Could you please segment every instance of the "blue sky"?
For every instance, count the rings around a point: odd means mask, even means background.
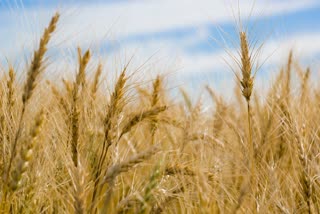
[[[234,77],[228,66],[236,68],[226,50],[236,57],[237,43],[237,16],[240,8],[241,19],[244,25],[249,27],[249,37],[252,43],[265,44],[259,55],[259,61],[263,66],[257,77],[262,82],[271,76],[284,63],[290,49],[294,50],[295,57],[301,61],[303,65],[309,65],[316,70],[319,66],[320,46],[320,2],[316,0],[265,0],[247,1],[239,0],[239,9],[236,1],[228,0],[93,0],[89,1],[81,0],[0,0],[0,39],[5,42],[0,43],[0,56],[3,62],[6,58],[19,67],[21,62],[15,59],[27,58],[35,47],[44,27],[48,22],[54,11],[58,10],[63,14],[57,33],[51,47],[54,53],[51,68],[67,66],[75,55],[75,47],[79,46],[85,48],[89,47],[94,50],[96,61],[109,59],[110,70],[115,62],[127,59],[134,54],[136,66],[148,60],[148,66],[144,71],[146,76],[151,76],[157,72],[169,73],[170,78],[174,80],[177,86],[182,85],[196,89],[201,89],[200,85],[207,83],[212,84],[219,90],[223,90],[230,85],[230,80]]]

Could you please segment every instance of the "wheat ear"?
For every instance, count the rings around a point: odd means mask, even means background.
[[[154,107],[158,105],[160,98],[160,93],[162,85],[162,81],[160,76],[158,75],[154,82],[153,83],[153,90],[151,98],[151,107]],[[156,117],[152,119],[151,124],[151,128],[152,142],[153,144],[155,139],[154,136],[157,129],[157,126],[158,120]]]
[[[135,115],[130,119],[129,120],[122,130],[121,135],[120,133],[119,139],[125,134],[127,133],[135,126],[140,122],[146,119],[154,117],[160,113],[166,110],[167,108],[166,106],[162,106],[160,107],[156,107],[149,110],[144,111]]]
[[[103,67],[102,68],[102,64],[99,64],[95,74],[93,83],[91,89],[91,95],[93,100],[95,100],[97,91],[98,91],[99,82]]]
[[[47,81],[47,83],[51,88],[52,93],[54,96],[58,101],[60,108],[61,106],[63,110],[66,116],[67,115],[68,115],[70,110],[69,109],[69,108],[66,98],[63,96],[62,95],[59,91],[51,82]]]
[[[24,89],[23,96],[22,101],[23,99],[23,103],[25,103],[29,100],[36,85],[36,79],[37,77],[43,69],[43,62],[45,54],[47,50],[47,46],[50,40],[52,33],[55,31],[56,27],[58,21],[60,16],[57,12],[52,18],[50,23],[48,27],[46,28],[42,37],[40,41],[39,48],[38,50],[34,52],[33,59],[27,75],[27,80]]]
[[[35,124],[30,133],[30,139],[26,144],[26,149],[22,149],[21,151],[20,158],[16,167],[12,174],[12,180],[10,184],[10,188],[15,191],[21,184],[21,180],[23,173],[25,173],[29,166],[33,156],[33,151],[35,146],[37,142],[37,139],[39,135],[44,119],[44,115],[43,111],[40,111],[36,118]]]
[[[71,121],[71,128],[72,136],[71,143],[72,159],[76,167],[78,163],[78,152],[79,130],[79,117],[80,111],[79,113],[78,106],[79,92],[80,86],[85,87],[85,70],[90,58],[90,52],[88,49],[82,57],[81,53],[81,49],[79,47],[78,49],[79,65],[79,69],[73,88],[72,98]]]
[[[8,90],[7,95],[7,102],[10,115],[11,117],[13,107],[14,107],[15,102],[14,97],[14,84],[16,76],[15,72],[12,66],[10,66],[9,69],[9,80],[7,82],[7,86]]]
[[[102,184],[109,183],[110,183],[120,174],[127,171],[136,165],[148,159],[152,156],[159,151],[159,148],[155,146],[148,150],[137,154],[125,161],[121,163],[111,166],[107,171],[104,177],[103,176]]]

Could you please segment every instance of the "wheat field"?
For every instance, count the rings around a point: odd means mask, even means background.
[[[246,31],[239,32],[239,72],[235,73],[238,84],[232,101],[227,101],[210,86],[205,86],[208,99],[195,102],[185,91],[181,90],[182,102],[172,97],[165,87],[166,78],[160,75],[150,81],[146,86],[134,81],[130,72],[130,62],[123,66],[110,92],[103,87],[104,63],[95,65],[89,76],[88,65],[92,55],[91,51],[78,49],[77,73],[74,77],[56,82],[42,78],[46,71],[47,48],[59,24],[59,13],[55,13],[45,30],[28,66],[22,71],[26,77],[21,80],[16,78],[16,69],[11,66],[1,70],[0,93],[0,154],[0,209],[1,213],[289,213],[318,213],[320,209],[319,157],[320,151],[320,90],[309,80],[313,71],[300,65],[293,52],[288,53],[288,59],[273,82],[269,82],[269,91],[265,93],[255,90],[255,77],[254,62]]]

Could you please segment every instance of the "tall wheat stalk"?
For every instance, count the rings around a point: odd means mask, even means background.
[[[255,188],[255,164],[253,138],[252,140],[253,135],[252,131],[251,114],[251,109],[250,100],[253,88],[254,78],[252,75],[252,62],[251,55],[249,51],[249,47],[246,32],[240,32],[240,36],[241,58],[241,68],[242,80],[240,81],[242,89],[242,94],[245,99],[246,99],[247,107],[247,111],[248,133],[248,143],[250,162],[250,167],[251,187],[253,191]]]
[[[38,50],[35,51],[31,63],[30,67],[27,74],[27,79],[25,84],[23,93],[22,98],[23,105],[20,114],[19,124],[14,140],[12,147],[11,154],[7,169],[4,178],[6,183],[11,170],[13,160],[16,155],[16,149],[19,137],[20,137],[22,129],[22,122],[25,112],[27,103],[30,99],[36,86],[36,82],[37,78],[44,68],[43,63],[46,51],[47,51],[47,46],[51,38],[53,32],[55,31],[60,15],[58,12],[52,18],[49,25],[45,30],[41,38]]]
[[[94,185],[92,199],[92,205],[95,202],[100,182],[102,170],[109,148],[115,140],[112,132],[113,126],[113,121],[114,117],[122,111],[123,107],[123,101],[125,93],[125,85],[127,81],[126,73],[128,64],[126,65],[124,69],[122,71],[115,85],[114,91],[111,96],[110,103],[109,103],[106,116],[104,120],[104,136],[103,140],[102,147],[98,160],[95,171],[94,179]]]
[[[90,52],[91,51],[87,50],[82,57],[81,53],[81,49],[79,47],[78,50],[79,70],[76,77],[76,81],[74,83],[72,93],[72,97],[71,118],[71,137],[72,135],[71,143],[72,159],[76,167],[78,164],[78,152],[79,130],[79,117],[80,113],[78,107],[78,102],[80,94],[79,95],[80,87],[82,87],[82,92],[83,92],[86,85],[86,77],[85,73],[87,65],[90,59]]]

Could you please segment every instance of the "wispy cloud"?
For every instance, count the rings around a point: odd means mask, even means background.
[[[45,21],[49,19],[53,11],[60,8],[64,14],[64,34],[70,32],[78,41],[99,39],[105,35],[111,27],[117,37],[129,37],[133,35],[160,32],[193,26],[197,27],[207,23],[214,23],[218,25],[224,22],[235,21],[231,9],[237,10],[236,4],[220,0],[200,0],[196,1],[190,0],[163,0],[159,1],[153,0],[148,1],[124,1],[112,4],[100,2],[94,3],[80,3],[73,6],[67,5],[61,5],[46,7],[29,7],[22,10],[17,9],[10,12],[1,11],[1,18],[18,21],[13,16],[23,18],[22,23],[31,26],[30,22],[43,25],[40,21]],[[282,14],[312,7],[320,4],[317,0],[312,0],[299,1],[287,0],[279,1],[273,0],[269,1],[264,0],[255,2],[255,4],[251,1],[241,1],[241,17],[248,17],[253,7],[253,17],[262,16],[269,16],[281,13]]]
[[[65,4],[61,2],[56,5],[52,2],[48,5],[35,5],[29,4],[25,8],[13,5],[13,10],[1,9],[0,18],[0,25],[2,30],[0,34],[1,41],[7,41],[0,44],[1,55],[14,58],[25,51],[30,52],[36,45],[43,29],[56,9],[60,10],[63,16],[56,35],[53,46],[65,52],[68,48],[73,48],[77,45],[82,46],[96,46],[102,49],[114,47],[100,54],[117,54],[124,50],[130,55],[138,53],[142,62],[156,53],[156,58],[176,65],[179,70],[188,73],[215,72],[224,71],[228,68],[223,58],[229,59],[227,55],[221,47],[205,50],[201,45],[209,43],[211,32],[208,25],[223,27],[227,23],[232,23],[236,21],[233,15],[238,8],[234,1],[214,0],[147,0],[143,1],[115,1],[111,3],[103,1],[94,1],[90,3],[86,1],[81,1],[76,4]],[[279,64],[286,57],[289,50],[293,47],[302,59],[311,58],[320,52],[320,33],[311,33],[300,32],[282,39],[266,42],[265,49],[262,53],[261,60],[267,59],[266,66]],[[273,0],[264,0],[258,1],[254,4],[250,0],[241,2],[241,17],[248,17],[253,7],[252,19],[263,19],[269,16],[279,15],[284,16],[289,13],[311,9],[320,5],[319,0],[307,0],[303,1],[293,0],[285,0],[281,1]],[[154,36],[159,34],[173,35],[175,36]],[[185,29],[194,29],[186,34]],[[232,49],[231,53],[236,54],[236,50]],[[192,51],[195,47],[199,51]]]

